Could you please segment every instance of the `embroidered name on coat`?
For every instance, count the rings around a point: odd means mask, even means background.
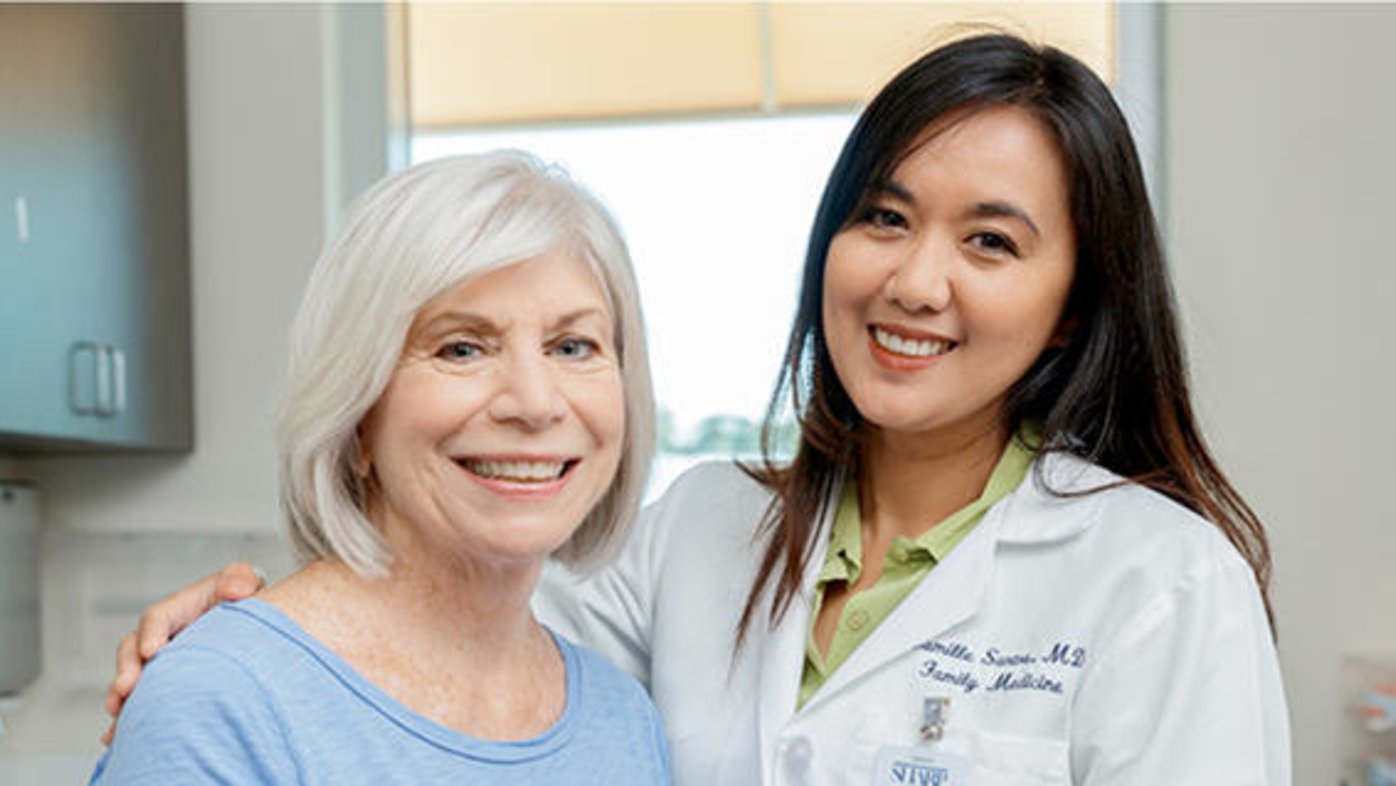
[[[1084,668],[1089,660],[1086,649],[1071,642],[1051,642],[1039,648],[1027,649],[1013,649],[991,646],[980,649],[963,641],[930,639],[918,644],[916,649],[928,655],[916,666],[916,675],[922,679],[958,689],[965,694],[971,694],[982,688],[986,692],[1031,691],[1059,695],[1065,692],[1064,684],[1070,675]]]

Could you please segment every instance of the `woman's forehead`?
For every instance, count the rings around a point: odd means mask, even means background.
[[[429,323],[442,316],[472,314],[498,323],[519,321],[529,318],[595,312],[609,320],[614,318],[611,300],[596,265],[581,255],[566,250],[553,250],[529,258],[503,263],[460,279],[422,305],[417,312],[417,325]]]

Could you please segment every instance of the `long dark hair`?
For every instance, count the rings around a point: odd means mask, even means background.
[[[1065,347],[1048,349],[1010,389],[1002,415],[1008,427],[1029,419],[1043,423],[1043,450],[1068,451],[1168,496],[1212,521],[1252,566],[1269,614],[1270,549],[1258,518],[1223,475],[1204,442],[1193,414],[1171,287],[1139,160],[1126,121],[1105,84],[1086,66],[1065,52],[1000,33],[963,39],[931,51],[900,72],[868,105],[844,146],[824,190],[808,244],[799,300],[780,378],[768,408],[763,435],[764,463],[745,469],[775,494],[759,534],[769,538],[738,627],[739,648],[770,583],[775,585],[769,623],[778,623],[795,596],[816,546],[820,517],[843,473],[857,473],[863,422],[834,370],[824,336],[821,307],[826,258],[832,238],[848,224],[873,184],[886,180],[927,126],[949,115],[1009,104],[1031,112],[1054,137],[1068,173],[1076,248],[1075,277],[1064,315],[1075,323]],[[782,466],[772,457],[777,423],[789,402],[801,428],[793,462]]]

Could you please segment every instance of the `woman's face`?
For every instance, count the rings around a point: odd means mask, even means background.
[[[400,361],[388,387],[361,425],[361,441],[378,485],[370,510],[395,549],[402,549],[404,537],[431,551],[449,550],[496,565],[538,561],[564,543],[608,488],[618,467],[624,433],[624,400],[611,311],[596,277],[584,263],[560,253],[549,253],[470,279],[426,304],[417,314]]]
[[[997,426],[1007,392],[1049,345],[1064,341],[1063,310],[1073,280],[1075,247],[1066,172],[1053,137],[1027,110],[1002,105],[969,114],[922,137],[885,183],[875,184],[866,208],[833,238],[827,257],[822,305],[825,337],[837,374],[863,418],[878,430],[908,434]]]

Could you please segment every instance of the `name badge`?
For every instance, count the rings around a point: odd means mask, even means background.
[[[928,748],[910,748],[894,746],[885,746],[879,750],[871,784],[875,786],[970,786],[970,764],[966,757],[946,753]]]

